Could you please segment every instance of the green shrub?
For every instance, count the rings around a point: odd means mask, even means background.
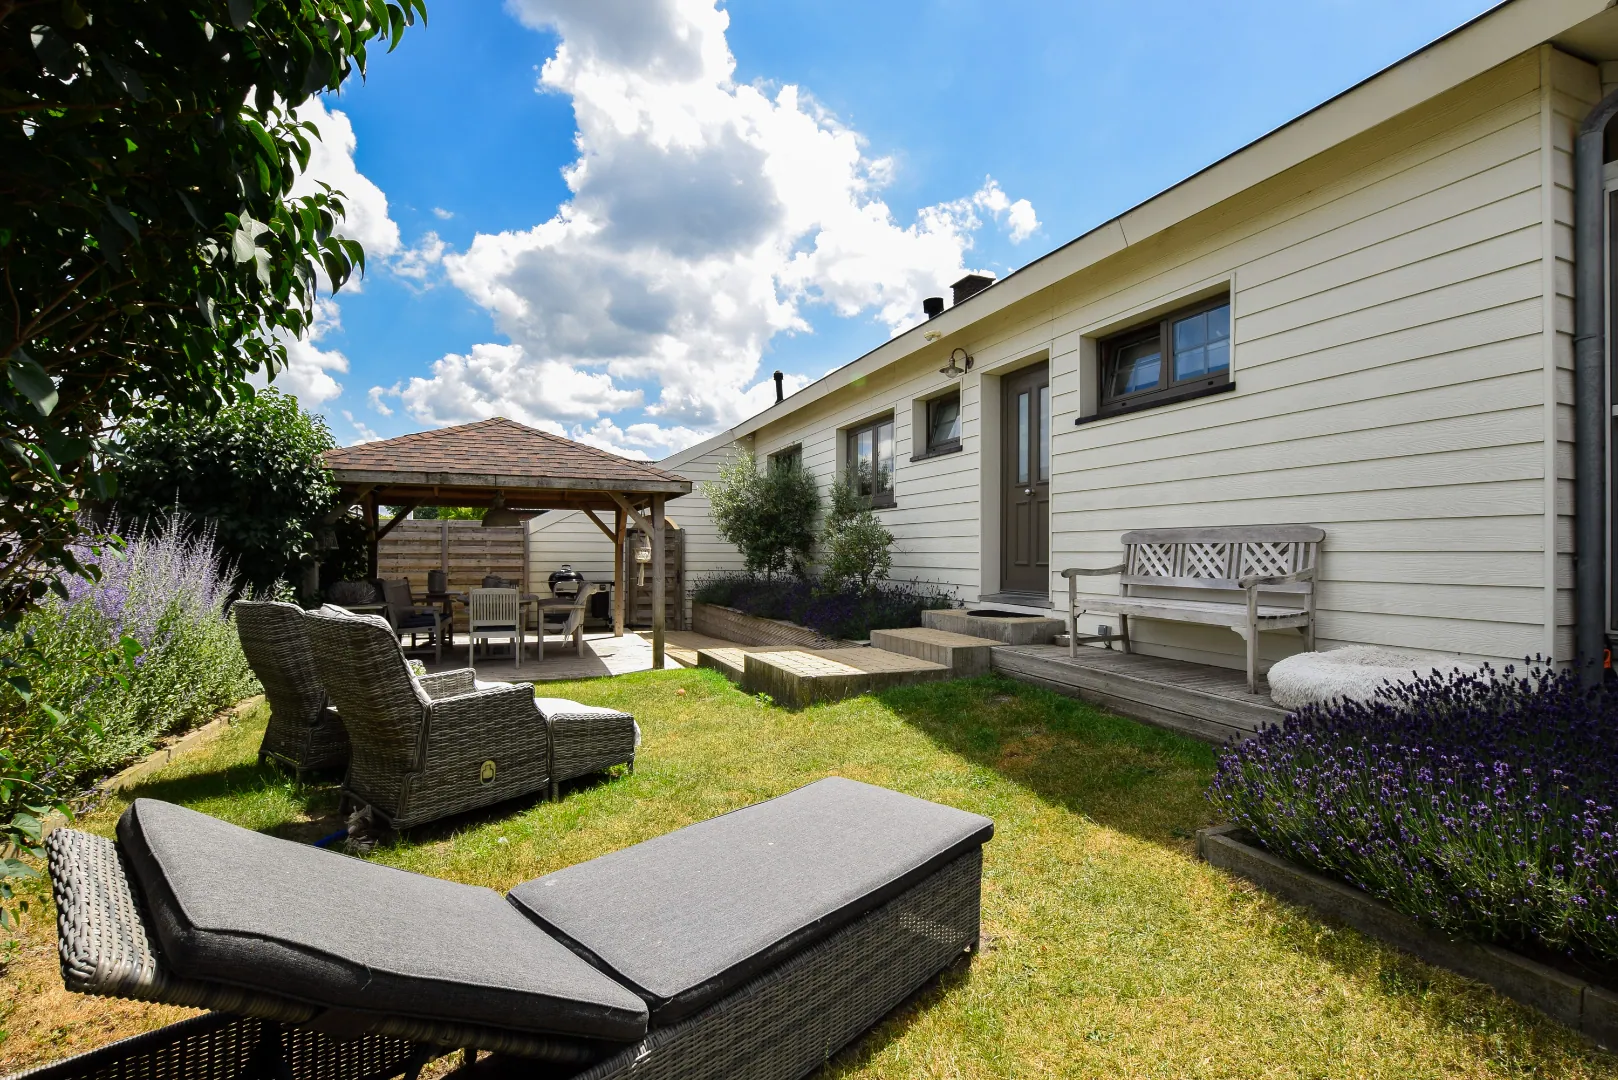
[[[820,540],[822,552],[823,576],[833,583],[849,583],[866,592],[875,584],[886,579],[891,569],[891,548],[895,538],[844,477],[839,477],[832,489],[831,507],[824,524]]]
[[[703,491],[710,503],[710,513],[721,538],[737,547],[748,570],[771,577],[788,571],[803,577],[812,556],[815,539],[815,520],[821,508],[817,480],[799,463],[773,464],[761,472],[753,455],[745,450],[721,467],[718,481],[703,484]]]
[[[256,690],[256,683],[241,651],[234,627],[224,610],[233,582],[208,530],[192,530],[172,515],[153,531],[130,541],[123,553],[103,552],[99,581],[70,580],[67,599],[53,598],[40,610],[23,616],[15,633],[0,648],[19,657],[17,669],[29,682],[28,697],[13,692],[0,699],[0,750],[34,771],[47,767],[64,782],[81,784],[132,760],[160,736],[192,727]],[[125,680],[91,660],[127,635],[135,654]]]

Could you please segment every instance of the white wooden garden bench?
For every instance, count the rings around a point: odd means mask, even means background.
[[[1083,635],[1078,632],[1080,615],[1089,613],[1117,615],[1123,651],[1130,652],[1129,619],[1135,617],[1228,627],[1245,638],[1248,689],[1256,693],[1258,632],[1295,628],[1304,635],[1306,650],[1314,647],[1315,578],[1324,531],[1310,525],[1155,529],[1124,533],[1124,563],[1100,569],[1067,569],[1062,572],[1068,583],[1070,655],[1076,656],[1080,642],[1116,640],[1112,635]],[[1119,596],[1080,595],[1077,588],[1078,577],[1120,575]],[[1286,595],[1288,603],[1260,603],[1261,593]]]

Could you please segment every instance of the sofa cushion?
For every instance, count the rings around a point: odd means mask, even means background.
[[[653,1028],[687,1016],[886,902],[942,865],[989,840],[993,827],[988,818],[835,776],[781,796],[523,883],[512,891],[508,899],[596,965],[637,990],[649,1004]]]
[[[117,824],[120,846],[141,891],[165,961],[177,975],[277,993],[328,1008],[459,1021],[492,1028],[628,1042],[645,1033],[648,1010],[637,996],[594,969],[513,909],[494,891],[415,874],[253,832],[169,803],[140,798],[131,805]]]

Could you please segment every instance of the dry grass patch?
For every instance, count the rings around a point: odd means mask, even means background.
[[[1190,837],[1210,816],[1202,794],[1214,762],[1208,747],[996,678],[915,686],[796,713],[761,704],[708,671],[640,674],[546,689],[553,693],[635,712],[646,735],[635,774],[573,785],[559,804],[528,802],[424,828],[371,856],[392,865],[499,888],[838,773],[989,815],[998,830],[985,855],[984,947],[971,965],[953,968],[831,1065],[824,1075],[838,1078],[1161,1077],[1618,1077],[1618,1064],[1566,1029],[1489,991],[1412,961],[1349,930],[1339,930],[1194,860]],[[175,762],[141,790],[276,834],[310,838],[331,827],[332,787],[298,786],[252,762],[263,714],[254,714],[212,747]],[[171,1020],[179,1011],[71,1000],[56,991],[48,921],[33,922],[24,954],[5,978],[1,1004],[0,1072]],[[114,801],[88,819],[91,828],[109,830],[122,804]]]

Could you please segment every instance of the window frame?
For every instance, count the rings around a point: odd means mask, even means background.
[[[773,469],[783,467],[790,461],[795,462],[801,469],[803,458],[803,448],[802,443],[796,443],[769,453],[766,460],[768,468]]]
[[[934,409],[945,402],[953,401],[957,412],[956,425],[958,431],[961,425],[961,394],[958,388],[937,395],[924,401],[922,412],[924,423],[924,445],[922,453],[915,456],[923,458],[957,452],[962,449],[961,439],[958,434],[955,438],[933,442],[934,424]]]
[[[1220,372],[1177,381],[1173,379],[1172,327],[1175,322],[1230,305],[1230,293],[1222,293],[1169,311],[1156,319],[1110,335],[1098,341],[1096,375],[1099,385],[1096,419],[1225,391],[1232,386],[1231,362]],[[1122,395],[1111,394],[1112,365],[1121,349],[1155,338],[1159,341],[1160,366],[1159,381],[1157,388]],[[1233,329],[1227,340],[1227,350],[1233,352]]]
[[[875,480],[873,476],[873,493],[864,500],[871,509],[891,508],[896,505],[895,493],[897,466],[896,423],[894,414],[889,412],[847,427],[842,430],[844,453],[843,474],[852,484],[856,483],[854,477],[857,460],[858,437],[865,432],[872,433],[873,459],[873,474],[880,456],[880,430],[884,425],[890,428],[890,443],[893,447],[893,466],[888,475],[889,487],[886,492],[875,492]]]

